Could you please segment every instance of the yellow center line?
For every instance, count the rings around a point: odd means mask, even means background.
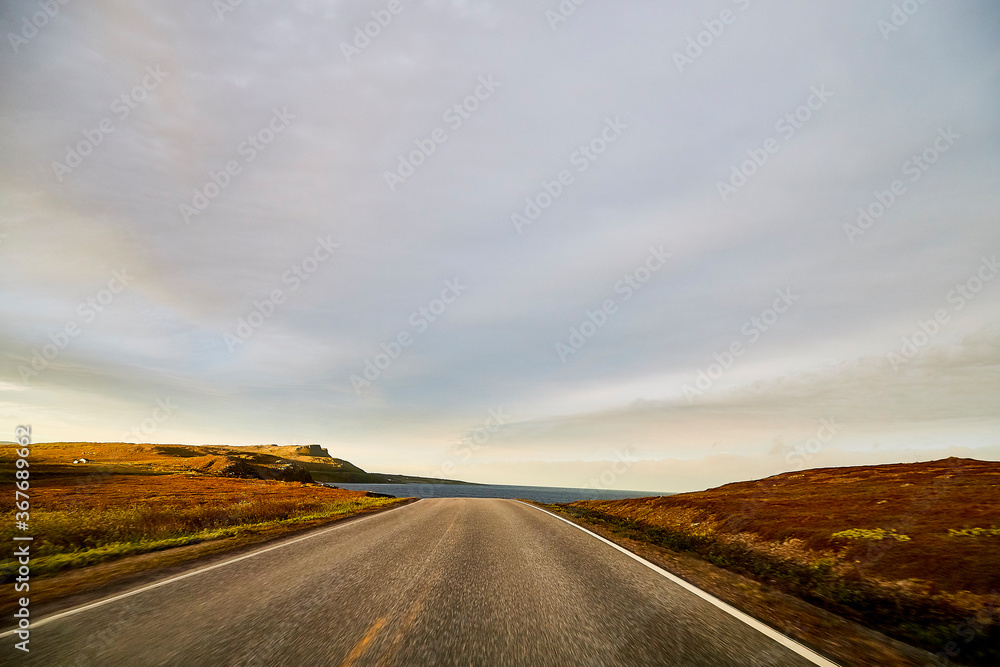
[[[386,624],[386,617],[380,617],[369,629],[365,635],[352,650],[343,662],[341,667],[349,667],[366,651],[369,644]]]
[[[408,632],[425,608],[425,604],[430,593],[441,579],[441,572],[427,572],[427,564],[429,558],[421,572],[423,576],[423,584],[414,594],[414,599],[409,608],[405,617],[399,624],[388,647],[379,658],[377,665],[387,665],[392,664],[399,649]],[[454,518],[437,542],[437,547],[457,523],[458,518]]]
[[[407,610],[407,614],[399,625],[387,649],[377,662],[381,665],[386,664],[393,659],[408,631],[424,609],[426,599],[431,591],[440,579],[440,573],[431,573],[415,595],[415,598]],[[350,667],[367,649],[369,644],[386,624],[387,617],[380,617],[346,658],[340,667]],[[439,538],[436,547],[448,534],[459,520],[456,516]],[[421,573],[426,572],[427,566],[426,561]]]
[[[408,631],[422,611],[424,607],[424,602],[427,592],[425,591],[418,600],[412,604],[407,615],[397,629],[389,646],[381,657],[378,662],[379,665],[387,665],[391,663]]]

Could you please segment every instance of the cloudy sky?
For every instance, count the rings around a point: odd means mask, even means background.
[[[925,460],[951,455],[1000,458],[1000,84],[1000,7],[988,0],[920,3],[842,1],[585,2],[476,0],[68,2],[48,17],[39,3],[3,2],[0,68],[0,414],[7,430],[31,423],[35,440],[242,444],[318,443],[366,469],[503,483],[682,491],[806,467]]]

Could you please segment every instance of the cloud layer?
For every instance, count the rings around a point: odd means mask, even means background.
[[[479,481],[582,486],[626,455],[631,463],[610,485],[645,490],[682,490],[791,469],[793,451],[831,417],[843,426],[808,465],[910,460],[955,452],[997,457],[1000,281],[991,274],[999,248],[998,7],[986,0],[924,5],[904,22],[887,2],[816,7],[787,2],[586,3],[564,17],[556,3],[427,0],[393,4],[305,1],[278,5],[247,1],[227,11],[197,2],[108,2],[67,4],[31,31],[39,5],[21,0],[0,8],[6,51],[0,63],[0,254],[3,362],[0,411],[10,428],[30,421],[37,439],[224,443],[319,442],[367,469],[432,473],[451,461],[456,476]],[[492,409],[508,416],[483,447],[459,450],[489,418]],[[148,428],[158,398],[178,405],[171,417]]]

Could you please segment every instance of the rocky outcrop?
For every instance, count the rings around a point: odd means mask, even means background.
[[[218,470],[218,475],[223,477],[274,480],[291,482],[312,483],[314,480],[306,468],[297,462],[286,462],[273,467],[253,464],[242,458],[235,458]]]
[[[314,444],[295,448],[296,454],[303,456],[331,458],[328,450],[317,444]]]

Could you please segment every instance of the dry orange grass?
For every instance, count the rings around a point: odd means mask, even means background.
[[[934,591],[966,591],[982,594],[1000,590],[1000,538],[988,535],[963,537],[950,534],[948,530],[1000,527],[1000,463],[954,458],[935,462],[847,468],[830,468],[788,473],[753,482],[733,483],[709,490],[666,497],[612,501],[584,501],[573,505],[655,526],[722,535],[749,533],[763,544],[788,544],[819,557],[834,555],[843,562],[856,564],[866,575],[892,580],[922,580]],[[911,538],[907,542],[833,539],[833,533],[857,528],[893,530]]]
[[[86,475],[70,479],[52,478],[38,480],[32,483],[31,492],[32,510],[90,510],[139,504],[168,506],[180,509],[210,505],[225,507],[249,500],[269,499],[286,501],[304,506],[364,497],[364,492],[343,490],[317,485],[249,479],[235,479],[188,474],[144,475],[97,475],[93,477]]]
[[[87,443],[34,444],[30,449],[30,515],[28,533],[17,531],[13,507],[1,517],[0,540],[9,541],[14,534],[29,534],[34,538],[32,572],[42,574],[207,541],[237,537],[238,541],[334,519],[394,504],[397,499],[369,497],[366,493],[336,489],[316,484],[219,477],[210,475],[233,460],[227,448]],[[13,473],[14,446],[0,446],[0,471]],[[256,463],[256,456],[265,457],[265,466],[280,457],[251,452],[245,456]],[[0,569],[0,579],[9,578],[13,561],[7,560]],[[72,463],[84,457],[87,463]]]
[[[1000,665],[1000,531],[985,530],[1000,526],[1000,463],[953,458],[925,463],[810,470],[672,496],[609,501],[583,501],[561,506],[561,510],[630,538],[698,556],[714,564],[747,575],[867,625],[935,652],[959,650],[963,664]]]
[[[95,554],[53,561],[58,563],[95,562],[107,555],[137,553],[208,539],[226,537],[248,529],[306,518],[343,515],[386,503],[384,499],[370,498],[363,493],[288,482],[220,478],[190,475],[165,475],[157,476],[113,475],[95,482],[68,484],[66,479],[40,480],[32,490],[31,526],[36,556],[44,557],[100,550],[101,558]],[[0,526],[0,535],[9,529]]]

